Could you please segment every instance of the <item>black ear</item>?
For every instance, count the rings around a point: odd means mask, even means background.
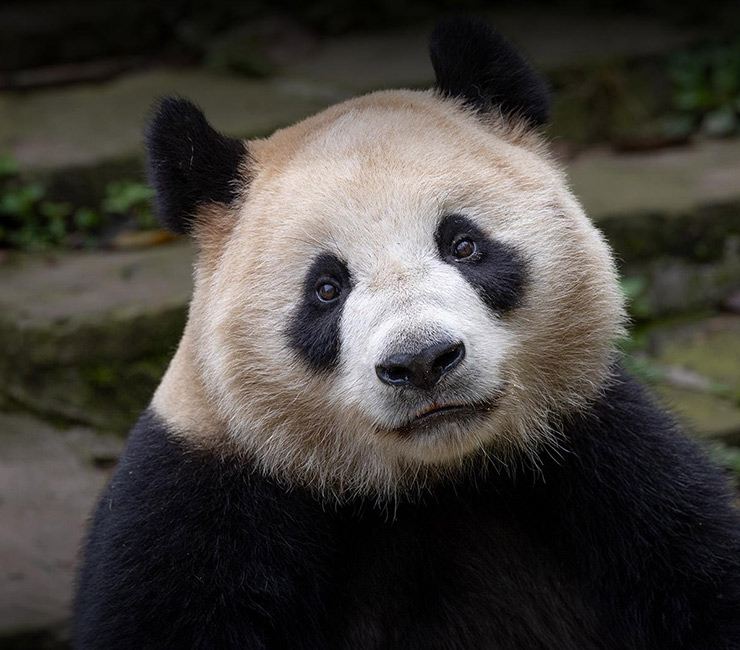
[[[483,21],[469,17],[442,20],[433,31],[430,41],[430,54],[436,77],[436,89],[446,96],[461,98],[469,105],[480,111],[499,110],[506,116],[519,116],[535,127],[546,123],[548,118],[549,101],[545,83],[527,62],[502,36]]]
[[[190,230],[193,218],[199,207],[213,203],[230,204],[237,196],[241,179],[243,163],[248,153],[245,141],[223,136],[212,128],[198,108],[188,101],[180,98],[167,98],[155,105],[146,132],[149,176],[156,193],[156,204],[158,216],[164,225],[175,233],[184,234]]]

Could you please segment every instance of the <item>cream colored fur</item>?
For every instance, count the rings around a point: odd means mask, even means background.
[[[482,457],[508,464],[523,451],[530,459],[557,441],[547,422],[584,407],[605,383],[623,320],[622,300],[610,251],[569,190],[564,175],[548,155],[538,136],[494,117],[485,122],[456,103],[429,92],[388,91],[351,100],[251,145],[250,183],[235,211],[201,215],[195,239],[201,244],[190,316],[182,344],[153,400],[154,409],[191,443],[246,455],[273,476],[306,485],[332,499],[365,492],[383,499],[418,489],[444,475],[458,474]],[[474,401],[502,393],[499,405],[481,425],[463,429],[451,423],[420,435],[402,436],[390,431],[423,407],[422,401],[405,404],[375,376],[374,366],[401,337],[430,338],[441,332],[462,338],[468,351],[464,362],[444,384],[444,397]],[[456,270],[439,259],[434,242],[435,226],[445,214],[467,215],[492,238],[515,245],[527,256],[528,276],[523,305],[506,315],[493,315]],[[342,311],[340,367],[324,373],[311,372],[290,348],[284,330],[302,296],[304,273],[320,252],[331,252],[347,262],[355,284]]]

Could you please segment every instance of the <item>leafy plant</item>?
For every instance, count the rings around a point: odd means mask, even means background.
[[[12,164],[6,156],[0,166],[4,172],[0,189],[0,246],[34,250],[59,245],[68,234],[68,222],[74,211],[71,204],[51,201],[45,198],[46,194],[45,186],[37,182],[22,182],[14,175]]]
[[[151,201],[155,192],[148,186],[138,182],[129,180],[121,180],[109,184],[106,189],[106,195],[102,203],[103,212],[122,215],[131,215],[135,218],[137,226],[142,229],[150,229],[155,227],[156,223],[151,208]]]
[[[0,248],[12,248],[31,251],[68,246],[95,246],[108,227],[116,221],[130,223],[139,229],[151,229],[156,225],[150,206],[153,191],[145,185],[133,181],[123,180],[109,184],[99,210],[86,206],[74,206],[70,203],[53,201],[48,198],[46,187],[41,183],[23,178],[15,161],[10,155],[0,152]]]
[[[16,161],[8,154],[0,151],[0,179],[17,174],[19,170]]]
[[[652,312],[650,302],[647,293],[648,284],[646,278],[642,276],[632,276],[630,277],[621,279],[620,285],[632,317],[638,320],[645,320],[649,318]]]
[[[708,445],[709,454],[713,461],[723,467],[731,473],[735,485],[740,488],[740,448],[730,446],[720,441],[714,441]]]

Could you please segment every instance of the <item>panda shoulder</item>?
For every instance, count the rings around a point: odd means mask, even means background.
[[[219,449],[198,447],[171,432],[165,422],[150,410],[144,413],[132,431],[122,458],[99,504],[93,524],[91,543],[134,552],[153,548],[178,556],[198,556],[210,562],[218,544],[240,544],[251,548],[251,558],[256,565],[267,560],[282,543],[290,544],[295,535],[308,535],[318,522],[315,503],[266,476],[247,460]],[[157,552],[148,558],[157,563]]]

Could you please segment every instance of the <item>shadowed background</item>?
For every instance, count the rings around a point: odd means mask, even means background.
[[[627,363],[679,412],[692,434],[704,438],[733,481],[740,469],[740,175],[740,4],[654,0],[506,4],[475,1],[365,2],[357,6],[338,0],[311,2],[144,2],[115,0],[60,2],[6,1],[0,9],[0,648],[66,648],[68,610],[75,558],[87,514],[120,452],[125,433],[147,403],[180,338],[190,291],[192,251],[188,243],[156,228],[143,169],[142,129],[149,107],[158,96],[177,93],[197,102],[217,129],[238,137],[260,137],[350,96],[381,88],[428,88],[434,79],[425,44],[436,17],[451,11],[479,12],[516,43],[545,75],[553,93],[552,124],[548,128],[555,152],[569,171],[574,190],[616,251],[634,324],[630,339],[623,343]]]

